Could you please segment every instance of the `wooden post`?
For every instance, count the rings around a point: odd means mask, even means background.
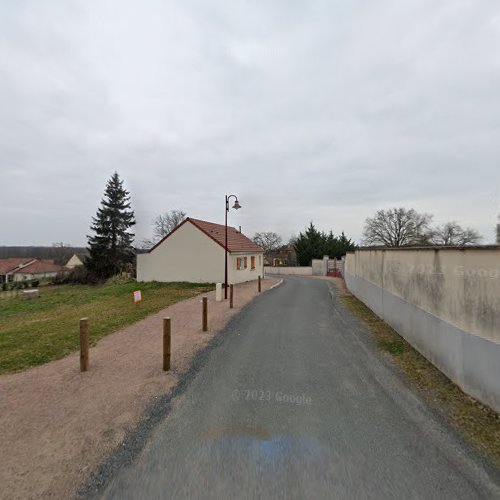
[[[88,318],[81,318],[80,321],[80,371],[83,372],[88,371],[89,365],[89,337],[88,322]]]
[[[260,294],[261,290],[261,277],[259,273],[258,280],[258,291]]]
[[[171,346],[171,319],[168,317],[163,318],[163,370],[166,371],[170,370]]]
[[[234,294],[233,289],[233,284],[230,284],[230,308],[233,308],[233,298]]]
[[[207,297],[203,297],[203,301],[202,318],[202,331],[208,331],[208,301]]]

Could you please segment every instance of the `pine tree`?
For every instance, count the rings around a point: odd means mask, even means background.
[[[337,254],[339,253],[339,239],[332,233],[334,232],[330,230],[329,234],[322,233],[324,240],[324,244],[321,259],[323,255],[327,255],[331,258],[337,258]]]
[[[312,259],[322,259],[326,254],[330,257],[339,259],[348,252],[355,250],[356,246],[350,239],[345,236],[343,231],[339,237],[334,235],[332,231],[328,233],[318,231],[312,222],[304,233],[300,233],[298,238],[294,241],[294,247],[296,252],[299,265],[304,266],[310,266]]]
[[[101,278],[108,278],[124,270],[128,264],[133,261],[133,253],[132,242],[135,235],[128,231],[135,223],[134,212],[130,209],[131,205],[129,192],[125,190],[117,172],[115,172],[107,183],[101,206],[97,211],[96,216],[92,218],[91,230],[96,234],[92,236],[87,236],[88,240],[90,256],[86,264],[87,268]]]
[[[294,245],[299,265],[304,266],[309,266],[313,258],[322,258],[324,247],[324,235],[318,231],[312,222],[311,223],[304,233],[301,232]]]
[[[338,248],[337,253],[332,256],[338,259],[339,259],[343,256],[348,252],[352,252],[356,249],[356,245],[354,243],[351,239],[346,237],[344,231],[342,231],[341,235],[338,239]]]

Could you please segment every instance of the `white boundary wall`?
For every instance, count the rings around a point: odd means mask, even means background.
[[[264,269],[265,274],[284,275],[308,276],[312,275],[312,267],[279,267],[265,266]]]
[[[472,247],[468,248],[441,248],[360,250],[347,255],[344,275],[348,289],[390,325],[429,360],[465,391],[500,412],[500,247]]]

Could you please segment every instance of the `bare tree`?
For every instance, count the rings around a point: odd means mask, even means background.
[[[254,234],[253,241],[262,247],[266,255],[276,251],[282,246],[282,239],[277,233],[273,232],[262,232]]]
[[[141,250],[146,251],[148,250],[155,245],[155,241],[154,241],[151,239],[144,239],[139,242],[138,247]]]
[[[186,219],[187,214],[181,210],[174,209],[159,215],[153,220],[153,237],[155,241],[160,240],[171,232]]]
[[[397,247],[426,244],[428,241],[429,226],[433,216],[429,214],[421,214],[412,209],[406,209],[402,207],[385,210],[378,210],[373,218],[366,218],[363,233],[364,243],[370,245],[382,245],[390,247]]]
[[[153,232],[153,238],[142,240],[140,247],[143,249],[147,249],[155,245],[159,241],[171,232],[186,219],[187,215],[184,211],[176,209],[159,214],[152,222]]]
[[[435,228],[432,230],[430,239],[432,244],[450,246],[461,246],[480,243],[478,242],[482,239],[477,231],[471,228],[463,228],[455,221],[451,221]]]
[[[71,245],[63,242],[57,242],[52,244],[51,253],[50,251],[51,257],[56,263],[61,265],[65,264],[74,253],[74,249],[71,248]]]

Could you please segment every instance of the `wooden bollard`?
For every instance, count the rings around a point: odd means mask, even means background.
[[[259,274],[258,279],[258,291],[260,294],[261,290],[261,277]]]
[[[208,301],[207,297],[203,297],[202,302],[203,300],[202,317],[202,331],[208,331]]]
[[[89,337],[88,322],[88,318],[81,318],[80,321],[80,371],[83,372],[88,371],[89,365]]]
[[[233,299],[234,295],[233,288],[233,284],[230,284],[230,308],[233,308]]]
[[[170,370],[171,346],[171,319],[168,317],[163,318],[163,370],[166,371]]]

